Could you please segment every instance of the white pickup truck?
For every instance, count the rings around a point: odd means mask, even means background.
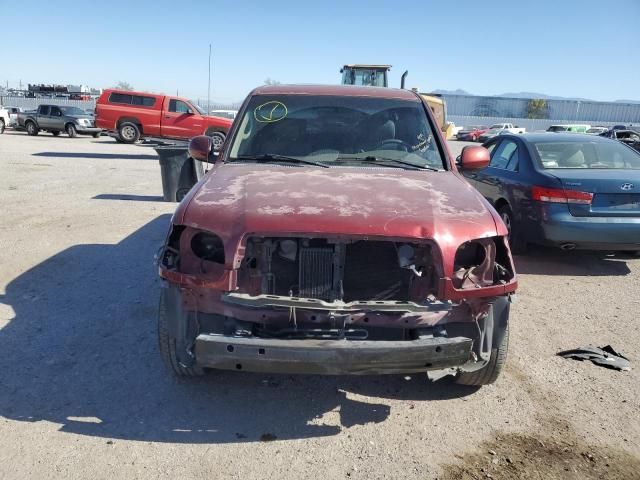
[[[489,130],[488,130],[477,138],[479,142],[483,143],[496,136],[508,133],[518,134],[522,134],[526,132],[526,129],[515,126],[510,123],[498,123],[490,126]]]
[[[503,131],[500,133],[507,133],[507,132],[515,134],[521,134],[526,132],[526,129],[514,125],[510,123],[499,123],[491,125],[490,129],[497,129]]]
[[[5,127],[9,125],[10,119],[8,110],[1,106],[0,107],[0,134],[4,133]]]

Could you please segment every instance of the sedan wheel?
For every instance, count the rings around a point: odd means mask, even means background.
[[[518,231],[514,224],[514,217],[513,213],[508,205],[504,205],[497,210],[507,229],[509,237],[509,244],[513,254],[522,254],[526,253],[527,247],[527,242],[522,237],[522,232]]]

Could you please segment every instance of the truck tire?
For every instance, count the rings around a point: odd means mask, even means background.
[[[136,124],[129,122],[124,122],[118,127],[118,131],[119,137],[123,143],[131,144],[135,143],[139,140],[141,135],[140,128]]]
[[[161,291],[158,315],[158,336],[160,353],[164,362],[169,368],[173,374],[179,377],[196,377],[204,375],[204,370],[198,366],[186,367],[181,365],[177,358],[176,351],[176,340],[171,336],[168,326],[168,316],[170,309],[168,305],[169,298],[164,287]]]
[[[507,357],[509,334],[509,300],[501,296],[496,303],[490,307],[489,314],[493,316],[494,324],[494,332],[492,348],[490,360],[486,366],[474,372],[459,372],[455,380],[457,384],[472,386],[481,386],[490,384],[496,381],[501,371],[506,363]]]
[[[57,136],[56,137],[60,135],[60,131],[53,131],[51,132],[53,136]]]
[[[65,128],[65,130],[67,134],[70,138],[74,138],[77,137],[77,131],[74,125],[72,124],[67,124]]]
[[[220,150],[225,140],[226,136],[224,132],[216,131],[208,131],[205,135],[210,137],[212,141],[212,149],[215,153]]]
[[[0,119],[0,134],[3,134],[5,130],[5,124],[4,119]]]
[[[102,133],[99,132],[92,134],[93,138],[99,138],[101,134]]]
[[[25,125],[26,130],[29,136],[34,136],[38,135],[39,131],[39,130],[36,124],[32,121],[28,121]]]

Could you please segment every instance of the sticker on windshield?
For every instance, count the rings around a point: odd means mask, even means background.
[[[421,133],[417,135],[418,144],[412,146],[412,151],[419,151],[423,153],[426,151],[432,140],[432,136],[430,134],[427,139],[423,133]]]
[[[254,117],[258,122],[265,123],[271,123],[279,121],[283,119],[287,116],[288,112],[286,105],[278,101],[271,101],[264,103],[255,108],[254,113]]]

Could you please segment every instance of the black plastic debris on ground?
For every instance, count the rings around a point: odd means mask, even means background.
[[[598,347],[590,346],[569,350],[558,352],[558,355],[566,358],[570,358],[582,361],[583,360],[589,360],[597,365],[609,368],[624,371],[628,371],[632,369],[629,360],[621,353],[617,352],[609,345],[602,347]]]

